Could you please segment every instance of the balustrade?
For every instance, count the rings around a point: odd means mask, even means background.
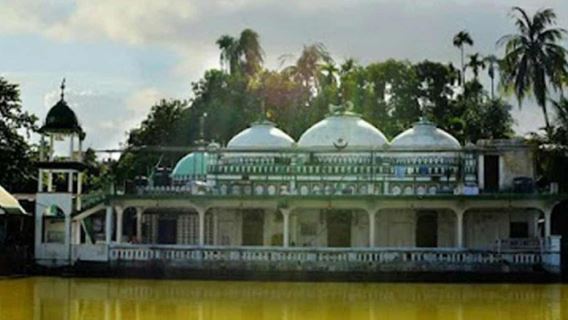
[[[432,249],[379,248],[365,249],[352,248],[348,249],[332,248],[283,248],[261,247],[215,247],[150,245],[114,245],[110,247],[109,256],[111,261],[137,261],[160,260],[205,261],[218,262],[222,261],[231,262],[301,262],[345,263],[354,265],[369,263],[385,264],[389,263],[470,265],[502,264],[519,265],[531,265],[543,263],[541,251],[502,251],[455,249],[444,248]]]

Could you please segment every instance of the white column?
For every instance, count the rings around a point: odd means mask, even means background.
[[[77,178],[77,192],[76,203],[77,211],[80,211],[82,208],[82,203],[81,199],[82,191],[82,186],[83,172],[79,172]]]
[[[463,219],[465,211],[466,210],[457,210],[456,213],[456,247],[459,248],[463,248],[464,246],[463,224]]]
[[[205,210],[200,208],[196,208],[198,213],[199,233],[199,243],[198,241],[199,246],[204,246],[205,244]]]
[[[289,248],[289,223],[290,209],[280,209],[281,212],[283,216],[283,247],[287,248],[288,246]]]
[[[298,244],[297,232],[298,228],[298,214],[294,214],[296,215],[291,216],[291,220],[290,223],[291,227],[289,232],[290,236],[290,240],[293,244],[293,245],[297,246]]]
[[[116,241],[117,243],[121,243],[122,241],[123,229],[122,231],[123,225],[123,208],[119,207],[116,207]]]
[[[551,236],[551,219],[552,209],[546,209],[544,212],[544,233],[545,238],[547,238]]]
[[[136,235],[138,243],[142,243],[142,220],[143,208],[139,207],[137,207],[136,210]]]
[[[49,137],[50,139],[48,155],[48,159],[46,160],[50,161],[53,160],[54,152],[54,137],[52,133]]]
[[[51,170],[47,170],[48,177],[47,178],[47,192],[53,192],[53,172]]]
[[[74,172],[70,171],[68,173],[68,192],[71,193],[73,192],[73,173]]]
[[[80,220],[76,220],[74,224],[75,228],[75,238],[74,243],[77,244],[81,244],[81,235],[82,221]]]
[[[371,211],[368,213],[369,219],[369,247],[374,247],[375,245],[375,233],[376,217],[376,213],[375,211]]]
[[[70,137],[70,159],[73,159],[74,145],[74,134],[71,134]]]
[[[105,240],[107,244],[111,244],[112,232],[112,220],[113,210],[112,206],[107,206],[106,208],[105,235]]]
[[[39,169],[38,180],[38,192],[43,192],[43,170]]]

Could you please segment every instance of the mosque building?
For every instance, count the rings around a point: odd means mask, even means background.
[[[380,130],[352,111],[350,105],[332,106],[328,115],[305,131],[297,142],[269,120],[256,121],[233,137],[225,146],[215,143],[205,144],[181,158],[165,179],[154,177],[126,191],[81,193],[84,170],[81,141],[86,137],[75,115],[62,96],[61,100],[49,111],[43,131],[53,151],[53,143],[64,141],[69,144],[69,154],[65,156],[42,155],[35,216],[36,226],[35,259],[39,265],[50,266],[102,263],[117,269],[124,268],[150,270],[159,264],[163,270],[174,270],[186,275],[203,270],[225,272],[296,272],[303,271],[329,273],[428,272],[487,272],[500,273],[545,271],[555,274],[560,272],[560,236],[553,234],[555,216],[560,214],[556,206],[567,198],[558,193],[554,184],[544,189],[535,187],[535,151],[524,139],[484,140],[463,145],[454,137],[424,118],[389,141]],[[56,190],[52,180],[55,174],[65,175],[67,184]]]

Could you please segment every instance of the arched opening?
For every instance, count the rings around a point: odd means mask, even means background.
[[[327,241],[328,247],[351,247],[351,236],[352,214],[351,210],[341,210],[333,209],[331,210],[325,210],[324,215],[325,213],[327,228]]]
[[[44,243],[59,243],[63,244],[65,241],[65,215],[63,209],[56,205],[50,205],[45,208],[42,217],[43,228],[42,241]]]
[[[199,244],[199,216],[196,210],[189,208],[149,208],[144,211],[141,221],[141,243],[150,244],[176,244],[195,245]],[[211,212],[205,212],[205,244],[213,244],[213,218]]]
[[[158,235],[157,236],[157,244],[177,244],[177,226],[178,220],[176,214],[163,214],[159,216],[157,228]]]
[[[264,209],[248,209],[241,211],[242,215],[242,245],[247,246],[262,246],[264,241]]]
[[[436,211],[417,211],[416,234],[416,247],[437,247],[438,241],[438,215]]]

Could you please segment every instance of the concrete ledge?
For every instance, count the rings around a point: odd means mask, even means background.
[[[242,270],[226,269],[199,269],[175,266],[156,261],[146,265],[110,265],[106,263],[86,262],[79,262],[72,267],[55,269],[37,268],[34,272],[39,275],[51,275],[75,277],[141,278],[146,279],[184,279],[207,280],[230,280],[283,281],[370,282],[429,282],[452,283],[552,283],[562,281],[561,277],[542,270],[523,270],[503,272],[505,270],[486,270],[482,272],[469,272],[465,271],[447,272],[412,271],[388,271],[366,272],[356,271],[352,272],[334,271],[318,272],[310,271]]]

